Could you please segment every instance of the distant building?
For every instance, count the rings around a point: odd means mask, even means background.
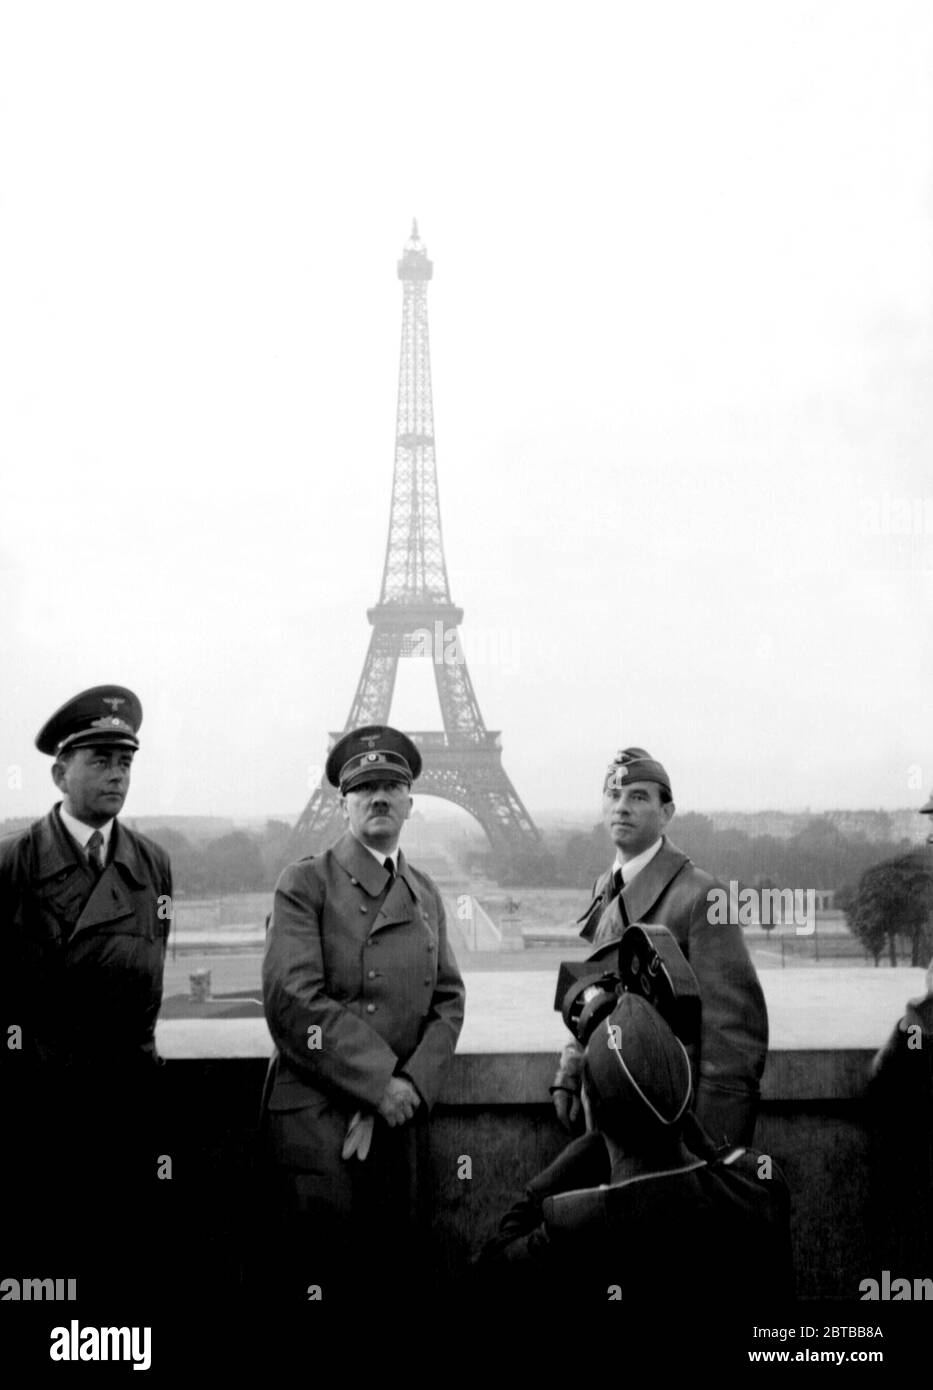
[[[772,810],[753,812],[731,811],[705,811],[715,830],[737,830],[752,837],[769,836],[779,839],[788,839],[803,831],[811,820],[825,818],[846,836],[862,835],[871,842],[896,844],[905,838],[912,844],[924,843],[928,831],[921,821],[919,825],[916,809],[905,808],[890,811],[841,809],[822,812],[791,812]]]

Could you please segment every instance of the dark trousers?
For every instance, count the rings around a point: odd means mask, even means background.
[[[402,1305],[431,1291],[434,1280],[434,1261],[424,1190],[418,1175],[426,1176],[427,1124],[416,1122],[393,1130],[377,1120],[369,1155],[364,1161],[339,1159],[327,1173],[278,1164],[267,1154],[263,1158],[265,1200],[253,1282],[256,1294],[295,1305],[319,1300],[341,1307],[376,1297],[383,1305]]]

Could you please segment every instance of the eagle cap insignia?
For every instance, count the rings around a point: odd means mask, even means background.
[[[118,706],[125,703],[125,697],[103,697],[102,702],[110,706],[113,711],[115,712]]]

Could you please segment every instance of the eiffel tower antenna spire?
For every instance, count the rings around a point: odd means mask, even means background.
[[[432,658],[444,731],[407,731],[422,751],[423,771],[415,792],[448,799],[471,813],[484,829],[494,851],[539,847],[540,835],[502,766],[500,733],[486,729],[460,645],[458,630],[464,612],[452,602],[443,546],[436,466],[426,290],[434,272],[415,220],[396,269],[403,286],[402,326],[394,469],[389,528],[379,600],[366,614],[373,629],[365,662],[344,730],[330,735],[331,744],[347,730],[366,724],[388,723],[399,659]],[[343,828],[337,793],[323,780],[296,824],[290,849],[296,854],[314,853],[332,843]]]

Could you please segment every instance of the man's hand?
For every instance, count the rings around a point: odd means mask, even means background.
[[[557,1119],[565,1130],[571,1134],[579,1132],[582,1107],[580,1093],[562,1087],[553,1089],[552,1094]]]
[[[405,1078],[392,1076],[389,1081],[385,1092],[377,1107],[378,1112],[390,1127],[402,1125],[410,1120],[421,1102],[421,1098],[413,1084]]]
[[[583,1049],[575,1039],[568,1039],[561,1053],[554,1081],[550,1089],[558,1121],[567,1132],[573,1135],[581,1133],[583,1128],[582,1120],[583,1114],[580,1094],[582,1083],[583,1061]]]

